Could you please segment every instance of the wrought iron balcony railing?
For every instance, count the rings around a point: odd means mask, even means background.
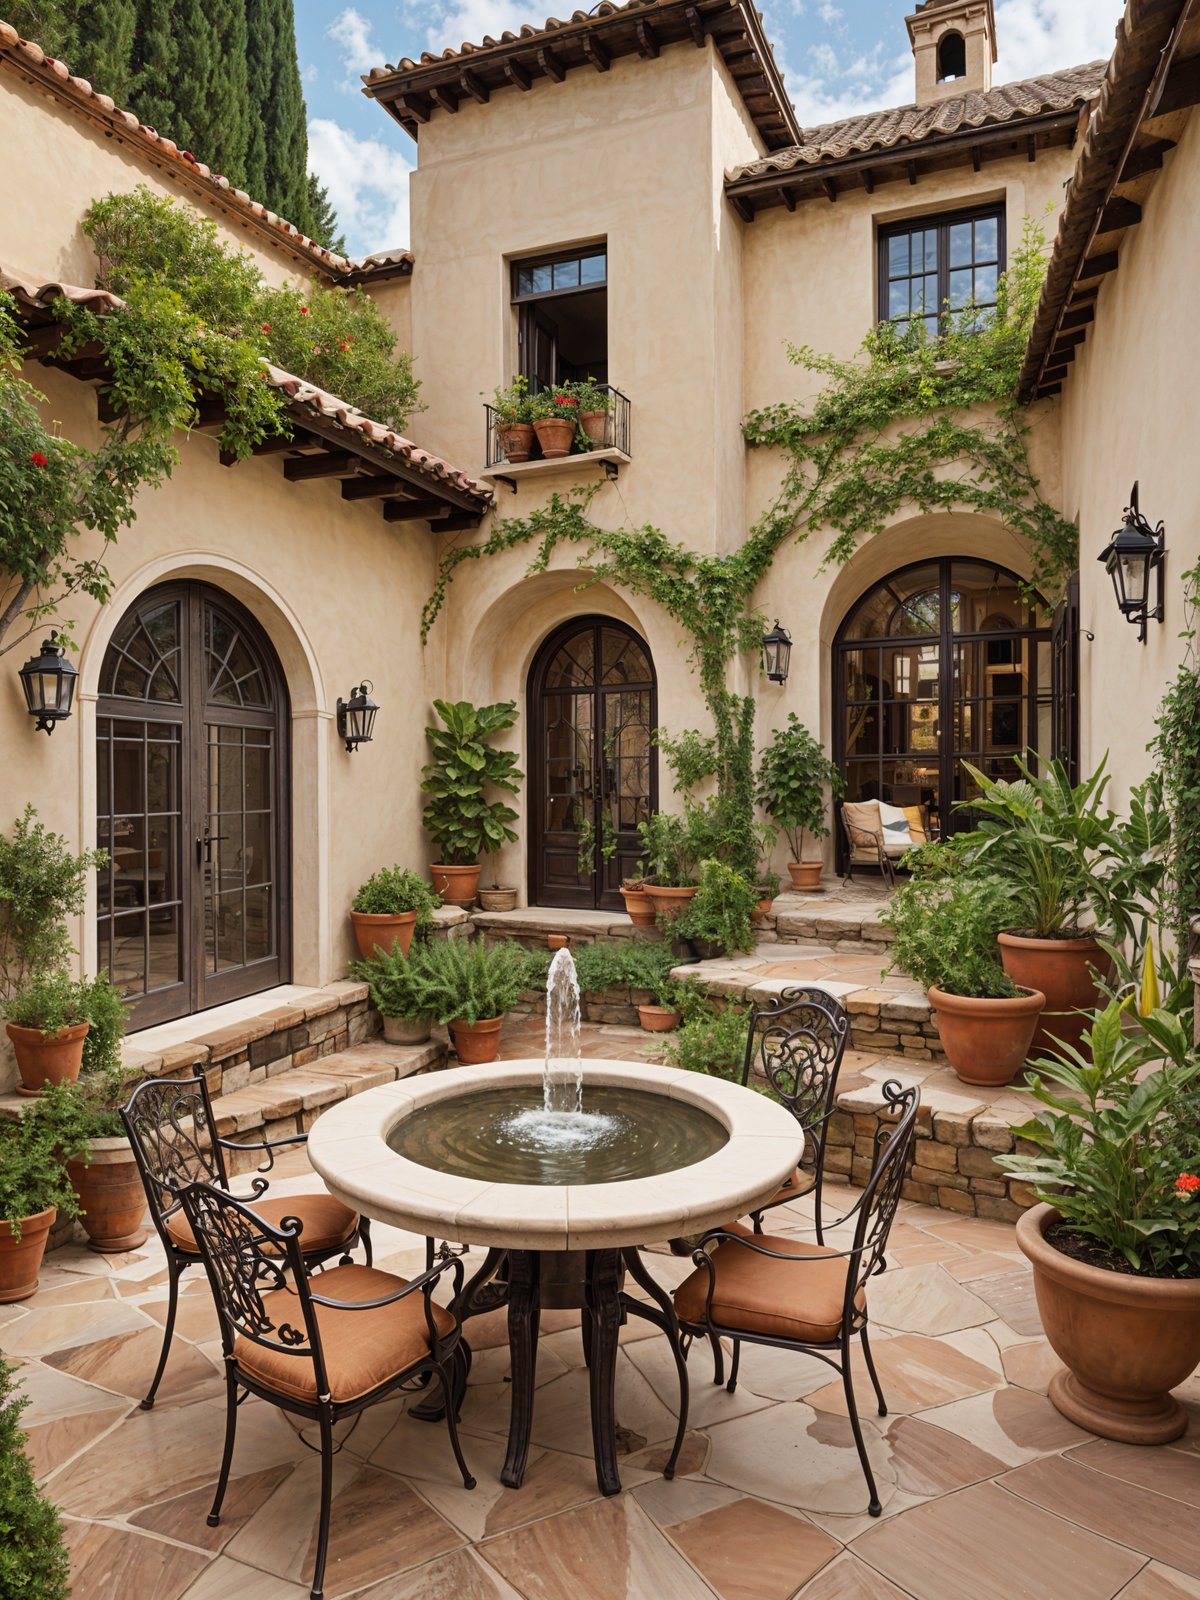
[[[578,426],[569,457],[564,459],[584,458],[597,451],[619,451],[626,456],[630,456],[630,401],[624,394],[610,385],[598,385],[608,400],[608,409],[602,413],[603,423],[592,422],[593,437],[587,437],[582,423]],[[513,461],[502,445],[502,436],[508,432],[498,424],[496,408],[486,403],[486,466],[492,469]],[[529,462],[544,459],[535,434],[529,441]]]

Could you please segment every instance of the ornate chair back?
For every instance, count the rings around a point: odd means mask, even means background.
[[[859,1204],[853,1247],[857,1266],[848,1274],[846,1295],[847,1327],[852,1326],[852,1311],[869,1279],[885,1270],[888,1239],[913,1158],[920,1094],[916,1084],[905,1088],[896,1080],[890,1080],[882,1086],[892,1120],[881,1123],[874,1136],[871,1174]]]
[[[166,1221],[180,1209],[182,1193],[194,1183],[209,1183],[228,1189],[228,1177],[222,1150],[217,1138],[210,1097],[204,1077],[178,1080],[156,1079],[139,1085],[121,1112],[143,1183],[153,1224],[167,1249],[174,1248],[168,1236]]]

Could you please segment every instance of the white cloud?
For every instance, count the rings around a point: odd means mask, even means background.
[[[486,35],[497,38],[505,31],[517,32],[526,24],[539,28],[556,9],[550,0],[404,0],[400,10],[408,21],[422,31],[423,48],[437,52],[447,48],[457,49],[463,42],[480,43]],[[557,15],[570,14],[558,8]]]
[[[1000,83],[1035,76],[1109,56],[1113,50],[1116,26],[1123,11],[1123,0],[1088,0],[1085,5],[1076,0],[1000,0],[996,7],[996,25],[1000,57],[995,73]]]
[[[409,238],[408,183],[413,168],[395,149],[375,139],[360,138],[333,120],[318,117],[309,122],[309,168],[327,188],[353,257],[385,249],[407,246]]]
[[[360,78],[373,67],[382,64],[382,52],[375,42],[370,19],[353,7],[348,7],[338,14],[326,30],[326,34],[338,47],[346,72],[343,87],[356,92],[361,88]]]

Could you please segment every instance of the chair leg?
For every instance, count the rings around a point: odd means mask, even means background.
[[[425,1270],[429,1271],[433,1268],[436,1247],[434,1238],[428,1235],[425,1240]]]
[[[455,1383],[448,1364],[438,1366],[436,1370],[444,1397],[446,1421],[452,1449],[466,1489],[471,1490],[476,1487],[476,1480],[470,1472],[465,1460],[458,1435],[456,1411],[458,1398],[455,1393]]]
[[[364,1250],[365,1264],[368,1268],[373,1267],[373,1248],[370,1231],[370,1219],[360,1215],[360,1219],[358,1231],[360,1241]]]
[[[210,1527],[219,1525],[221,1508],[227,1487],[234,1449],[238,1408],[236,1377],[232,1366],[227,1366],[226,1375],[227,1403],[225,1441],[221,1465],[214,1500],[206,1521]]]
[[[740,1362],[741,1340],[734,1338],[733,1343],[733,1348],[730,1375],[726,1388],[728,1393],[733,1394],[736,1389]]]
[[[882,1508],[879,1499],[873,1474],[867,1454],[857,1408],[849,1349],[847,1340],[842,1347],[842,1376],[848,1411],[859,1459],[869,1491],[869,1514],[874,1517],[880,1516]]]
[[[713,1382],[715,1386],[722,1386],[724,1382],[724,1359],[723,1350],[718,1336],[714,1330],[710,1329],[707,1334],[713,1354],[714,1368]]]
[[[873,1355],[870,1347],[867,1328],[865,1323],[860,1333],[866,1365],[874,1388],[878,1404],[878,1411],[880,1416],[888,1416],[887,1405],[873,1359]]]
[[[761,1211],[752,1214],[753,1232],[758,1235],[763,1234],[763,1214]]]
[[[142,1409],[149,1410],[153,1408],[157,1390],[162,1380],[169,1355],[178,1305],[178,1280],[184,1268],[178,1263],[173,1251],[167,1248],[167,1267],[169,1279],[168,1311],[164,1326],[163,1342],[157,1367],[147,1394],[140,1403]]]
[[[822,1197],[824,1149],[822,1149],[813,1188],[814,1204],[815,1235],[818,1245],[824,1246],[822,1215]]]
[[[323,1600],[323,1583],[328,1550],[332,1492],[333,1456],[332,1421],[331,1411],[329,1405],[321,1405],[318,1419],[321,1439],[321,1482],[317,1548],[311,1593],[311,1600]]]

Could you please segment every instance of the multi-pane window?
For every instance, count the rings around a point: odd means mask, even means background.
[[[538,258],[513,262],[511,272],[511,299],[517,315],[518,367],[533,391],[568,381],[590,379],[603,384],[608,380],[607,310],[607,250],[603,242]]]
[[[982,321],[995,309],[999,276],[1004,269],[1004,219],[999,207],[891,226],[881,231],[879,239],[879,319],[907,324],[920,319],[930,336],[936,336],[947,306],[953,315],[974,304]]]

